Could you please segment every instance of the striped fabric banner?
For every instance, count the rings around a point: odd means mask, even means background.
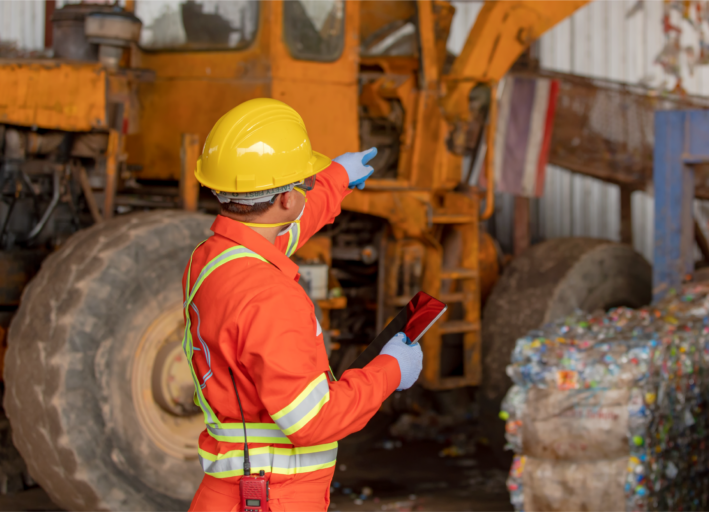
[[[497,129],[495,140],[495,153],[494,160],[496,187],[498,191],[526,197],[539,197],[543,194],[545,170],[548,159],[558,86],[558,81],[542,78],[508,77],[500,102]]]

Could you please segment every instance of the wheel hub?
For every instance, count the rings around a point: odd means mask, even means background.
[[[175,304],[163,312],[144,332],[134,358],[132,373],[132,387],[133,399],[141,425],[155,444],[169,455],[184,459],[195,459],[198,454],[198,436],[204,428],[204,420],[200,410],[193,402],[194,386],[189,366],[182,351],[181,344],[184,327],[181,305]]]
[[[180,342],[172,341],[163,345],[158,352],[153,366],[152,379],[152,387],[153,397],[163,410],[176,416],[189,416],[200,413],[200,409],[193,402],[194,386],[190,368]]]

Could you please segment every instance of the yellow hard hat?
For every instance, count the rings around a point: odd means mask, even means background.
[[[311,143],[301,116],[291,107],[280,101],[268,98],[257,98],[242,103],[225,114],[217,121],[207,137],[202,154],[198,159],[195,174],[201,184],[218,192],[241,193],[262,191],[298,182],[323,170],[332,163],[329,158],[312,150]]]

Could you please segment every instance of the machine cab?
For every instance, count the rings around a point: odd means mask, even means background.
[[[139,128],[132,130],[127,139],[128,163],[141,166],[140,177],[146,179],[176,179],[180,166],[180,137],[182,133],[195,133],[202,143],[212,126],[221,115],[238,104],[251,98],[267,96],[284,101],[296,109],[304,119],[314,146],[319,151],[331,156],[358,149],[358,91],[359,3],[340,0],[310,0],[259,2],[245,0],[231,1],[139,1],[135,5],[135,13],[143,24],[139,44],[133,55],[132,66],[154,71],[154,79],[139,83]]]

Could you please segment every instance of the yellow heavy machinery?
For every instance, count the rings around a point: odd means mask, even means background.
[[[479,228],[494,212],[492,150],[487,152],[487,191],[469,187],[460,172],[465,151],[495,133],[497,83],[536,38],[587,2],[526,1],[486,2],[459,57],[447,54],[446,45],[454,8],[443,1],[125,1],[125,8],[93,4],[68,5],[54,13],[54,59],[0,59],[1,243],[2,300],[6,311],[20,304],[8,332],[4,400],[16,444],[31,473],[58,505],[75,510],[185,509],[202,476],[197,457],[197,436],[204,426],[192,403],[192,385],[181,350],[181,275],[192,248],[210,234],[209,227],[216,204],[194,181],[194,164],[211,125],[226,111],[246,99],[265,96],[286,101],[303,116],[315,148],[331,157],[375,145],[379,148],[374,177],[344,200],[342,216],[296,254],[325,329],[330,333],[333,365],[344,367],[394,312],[421,289],[449,303],[450,313],[423,337],[424,363],[421,385],[435,391],[482,385],[484,414],[493,442],[501,446],[503,433],[495,411],[508,384],[503,370],[516,335],[574,307],[600,307],[620,300],[610,283],[622,276],[639,289],[650,281],[631,249],[589,240],[557,241],[512,264],[511,276],[495,287],[500,267],[494,240]],[[482,302],[489,294],[490,324],[481,329]],[[577,275],[603,269],[595,284],[584,283]]]

